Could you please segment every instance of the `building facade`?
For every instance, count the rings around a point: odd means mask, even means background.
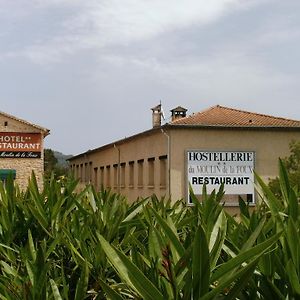
[[[127,196],[129,200],[135,200],[139,197],[146,197],[153,194],[170,197],[174,200],[185,198],[189,204],[189,185],[193,188],[196,195],[201,198],[204,183],[209,192],[224,183],[226,205],[236,207],[240,196],[250,203],[255,203],[254,181],[253,170],[257,173],[266,181],[278,175],[278,158],[289,156],[289,145],[292,140],[300,140],[300,121],[291,120],[233,109],[217,105],[201,112],[187,116],[184,107],[178,107],[172,110],[172,121],[161,126],[161,106],[152,107],[153,128],[149,130],[95,149],[82,153],[70,159],[70,166],[76,178],[80,179],[81,184],[92,183],[98,190],[102,187],[111,189]]]
[[[49,134],[49,130],[21,119],[15,117],[6,113],[0,112],[0,179],[4,180],[9,176],[13,176],[17,184],[21,189],[25,189],[28,184],[28,180],[34,170],[40,188],[43,184],[44,162],[44,138]]]

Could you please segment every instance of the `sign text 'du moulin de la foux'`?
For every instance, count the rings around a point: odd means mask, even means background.
[[[254,199],[254,172],[253,174],[255,159],[255,153],[252,151],[210,151],[190,150],[186,152],[187,158],[187,177],[189,185],[191,185],[193,192],[197,195],[201,195],[204,183],[206,185],[207,191],[210,194],[214,189],[218,190],[221,184],[224,184],[225,193],[231,195],[252,195],[252,199]]]
[[[41,158],[41,138],[42,138],[40,133],[28,133],[6,132],[0,132],[0,158]]]

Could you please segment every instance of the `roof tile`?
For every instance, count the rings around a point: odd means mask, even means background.
[[[177,120],[171,122],[171,125],[188,125],[209,126],[244,127],[300,127],[300,121],[287,119],[279,117],[277,117],[235,109],[217,105],[208,109]]]

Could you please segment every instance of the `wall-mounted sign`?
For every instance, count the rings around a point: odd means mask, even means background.
[[[40,158],[41,156],[42,141],[42,137],[40,133],[27,133],[5,132],[0,132],[0,158]]]
[[[201,198],[203,187],[206,184],[207,193],[210,194],[214,189],[217,191],[223,183],[225,192],[227,198],[232,194],[236,200],[240,196],[250,203],[254,203],[254,176],[255,152],[251,151],[212,151],[191,150],[186,151],[187,161],[188,200],[190,204],[191,202],[189,194],[189,185],[191,186],[195,195]]]

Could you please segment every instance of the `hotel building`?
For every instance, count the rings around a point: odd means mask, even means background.
[[[225,199],[227,206],[237,206],[239,196],[254,204],[256,200],[253,170],[266,181],[278,175],[278,158],[289,156],[289,145],[292,140],[300,140],[300,121],[293,120],[256,113],[249,112],[217,105],[187,116],[187,110],[180,106],[171,111],[171,122],[161,125],[161,105],[152,108],[153,127],[148,130],[80,154],[69,159],[71,168],[75,176],[84,185],[90,183],[94,185],[96,189],[107,188],[127,196],[129,200],[133,201],[140,197],[146,197],[152,195],[171,197],[174,201],[183,198],[189,203],[189,185],[201,199],[202,189],[205,182],[208,192],[224,184],[226,194]]]
[[[28,180],[34,170],[39,187],[43,187],[44,161],[44,138],[49,134],[49,130],[40,126],[36,125],[3,112],[0,112],[0,180],[5,181],[8,176],[12,176],[21,189],[25,189],[28,184]]]

